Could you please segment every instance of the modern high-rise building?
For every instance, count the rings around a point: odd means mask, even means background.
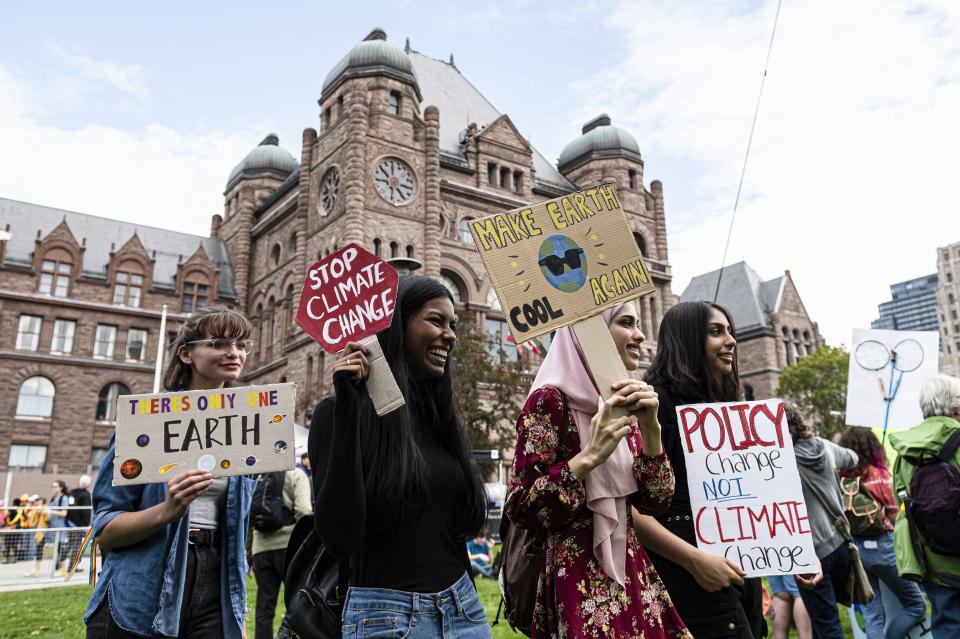
[[[937,264],[939,279],[939,284],[935,291],[936,315],[938,321],[941,340],[940,371],[949,375],[960,376],[960,306],[957,301],[960,296],[960,242],[938,248]]]
[[[871,327],[875,329],[928,331],[938,330],[936,293],[938,281],[937,273],[891,285],[891,300],[879,304],[880,318],[871,323]]]

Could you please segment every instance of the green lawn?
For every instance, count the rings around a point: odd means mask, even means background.
[[[51,636],[75,639],[83,639],[85,635],[81,618],[92,589],[88,586],[73,586],[5,593],[0,593],[0,639],[22,639],[34,636]],[[477,579],[477,585],[482,603],[491,621],[496,614],[500,591],[495,581],[488,579]],[[256,582],[252,578],[248,580],[248,638],[254,639],[253,613],[256,596]],[[501,622],[492,628],[494,639],[500,639],[524,636],[512,631],[507,623],[501,618]],[[851,637],[846,608],[840,607],[841,617],[847,637]],[[283,607],[282,592],[274,627],[279,627]],[[790,637],[796,637],[795,631]]]

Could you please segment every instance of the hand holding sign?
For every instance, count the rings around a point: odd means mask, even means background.
[[[403,405],[404,401],[376,337],[376,333],[390,326],[395,306],[398,277],[396,270],[376,256],[355,244],[350,244],[313,265],[309,270],[302,290],[296,322],[303,329],[329,353],[334,354],[346,348],[345,357],[359,352],[364,362],[352,364],[362,368],[368,366],[367,389],[378,415],[382,416]],[[357,346],[356,342],[367,350],[365,354]]]

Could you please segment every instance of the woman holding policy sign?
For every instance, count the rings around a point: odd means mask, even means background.
[[[450,292],[435,279],[408,275],[399,279],[395,312],[390,326],[376,335],[406,403],[400,408],[378,418],[364,384],[370,372],[366,349],[360,343],[348,343],[334,367],[335,398],[327,398],[316,407],[310,429],[309,450],[315,493],[316,531],[328,552],[337,557],[350,557],[351,571],[343,618],[343,637],[378,637],[490,639],[491,630],[470,577],[465,541],[476,536],[485,523],[485,497],[481,481],[470,459],[468,442],[453,397],[450,355],[456,341],[454,307]]]
[[[544,570],[539,579],[531,627],[534,639],[559,636],[621,639],[670,637],[679,639],[691,637],[672,604],[671,598],[636,538],[629,517],[631,505],[642,512],[656,514],[666,509],[674,490],[674,476],[660,441],[656,396],[647,384],[630,378],[613,385],[615,392],[605,403],[586,364],[578,342],[570,326],[558,331],[536,378],[517,423],[518,438],[513,468],[514,476],[504,509],[512,522],[526,529],[547,529]],[[643,336],[634,302],[602,312],[627,371],[638,370]],[[612,417],[612,409],[619,406],[636,416]]]
[[[685,461],[676,414],[677,405],[733,401],[738,399],[739,388],[733,320],[722,306],[705,302],[686,302],[673,307],[663,317],[659,331],[657,354],[644,379],[653,385],[659,398],[659,421],[663,430],[663,444],[676,474],[676,491],[669,509],[657,518],[635,514],[634,523],[641,542],[651,553],[651,558],[673,599],[682,618],[697,639],[721,638],[758,639],[766,635],[762,609],[761,579],[743,579],[745,573],[731,561],[699,551],[696,544]]]
[[[115,446],[112,439],[94,487],[92,528],[107,557],[84,616],[88,639],[155,637],[237,638],[245,636],[245,540],[254,480],[244,476],[214,478],[204,470],[185,471],[166,483],[112,486]],[[239,377],[251,345],[249,323],[240,313],[221,307],[209,307],[193,313],[182,326],[173,344],[162,380],[167,391],[221,388]]]

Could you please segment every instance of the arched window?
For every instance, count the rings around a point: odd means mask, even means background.
[[[744,401],[754,401],[755,397],[754,390],[752,386],[747,383],[744,387]]]
[[[204,308],[207,304],[210,293],[210,289],[209,282],[200,273],[194,272],[189,276],[184,284],[181,311],[187,313]]]
[[[120,395],[129,395],[131,390],[125,385],[118,382],[113,382],[102,387],[99,392],[95,418],[98,421],[105,421],[112,422],[116,421],[117,405],[117,400]]]
[[[70,277],[73,266],[73,257],[69,252],[63,249],[56,248],[47,251],[41,263],[41,271],[38,287],[39,293],[62,297],[66,297],[69,293]]]
[[[411,245],[407,245],[406,248],[406,257],[409,258],[413,258],[414,256],[414,247]]]
[[[29,417],[48,418],[52,416],[53,405],[55,394],[55,387],[51,380],[43,376],[36,376],[26,379],[20,386],[16,411],[16,417]]]
[[[639,232],[634,232],[633,234],[635,242],[642,255],[647,258],[647,245],[644,237]]]
[[[375,238],[373,241],[374,254],[378,257],[382,256],[381,255],[381,246],[382,242],[379,238]]]
[[[631,190],[636,188],[636,172],[633,168],[628,171],[628,186]]]
[[[394,258],[398,257],[399,246],[397,242],[390,242],[390,258]]]
[[[271,259],[274,266],[278,265],[281,255],[281,244],[277,243],[272,246],[271,252]]]
[[[399,115],[401,111],[401,96],[399,92],[395,91],[390,91],[389,94],[388,111],[393,114]]]
[[[469,244],[473,244],[474,240],[469,227],[469,223],[475,218],[465,217],[460,220],[458,224],[458,233],[461,240],[462,241]]]
[[[462,292],[462,288],[457,277],[445,272],[440,273],[439,280],[450,292],[455,303],[460,303],[463,297]]]
[[[140,265],[132,261],[127,261],[120,265],[116,273],[112,304],[124,305],[135,307],[139,307],[144,279]]]

